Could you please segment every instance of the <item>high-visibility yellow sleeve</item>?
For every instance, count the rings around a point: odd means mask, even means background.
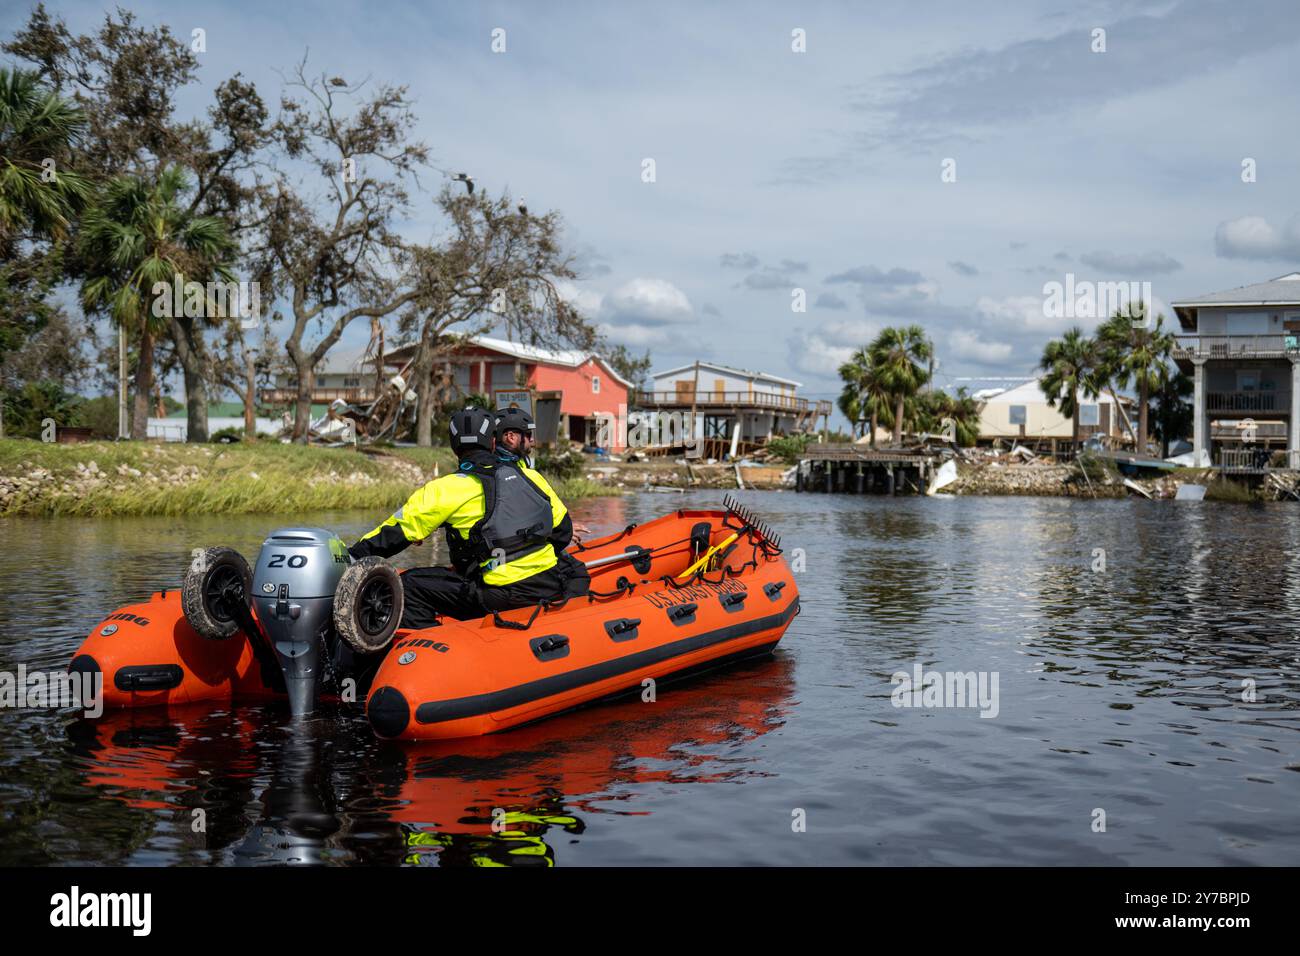
[[[361,539],[351,550],[356,557],[370,554],[389,557],[403,550],[410,544],[427,538],[476,496],[481,497],[481,487],[476,479],[466,475],[452,474],[431,481],[415,491],[395,513]],[[479,505],[479,517],[483,513]]]

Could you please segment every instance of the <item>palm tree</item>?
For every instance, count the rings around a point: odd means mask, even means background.
[[[1096,343],[1077,326],[1068,330],[1062,339],[1049,341],[1044,349],[1040,364],[1045,373],[1040,380],[1040,386],[1050,405],[1072,419],[1073,426],[1072,439],[1075,449],[1079,447],[1080,411],[1080,396],[1096,398],[1101,390],[1101,354]]]
[[[864,425],[860,401],[855,386],[847,383],[836,400],[837,407],[852,425],[852,434],[855,439],[862,434]],[[841,371],[849,367],[848,362],[841,366]]]
[[[1164,329],[1164,315],[1157,316],[1154,325],[1148,321],[1140,321],[1146,314],[1145,305],[1140,301],[1135,305],[1118,311],[1097,329],[1097,339],[1103,363],[1102,374],[1106,381],[1113,381],[1121,387],[1135,385],[1139,396],[1137,442],[1139,455],[1145,453],[1148,440],[1149,409],[1151,396],[1160,391],[1168,376],[1174,341],[1172,334]]]
[[[171,319],[154,308],[156,299],[171,295],[173,281],[233,280],[230,265],[237,247],[220,219],[195,215],[179,200],[189,187],[186,176],[178,166],[166,167],[153,185],[126,175],[109,181],[95,205],[84,216],[79,248],[87,270],[81,286],[81,301],[87,312],[104,312],[138,341],[132,439],[147,437],[148,404],[152,388],[155,341],[169,329]],[[160,282],[168,290],[157,297],[152,291]],[[205,302],[205,314],[212,314],[211,304]]]
[[[23,236],[62,239],[68,234],[70,220],[92,194],[88,180],[68,167],[72,150],[80,141],[87,124],[82,110],[40,83],[36,72],[0,68],[0,248],[8,253],[14,240]]]
[[[908,400],[916,395],[930,377],[926,364],[932,356],[932,350],[923,328],[916,325],[905,327],[886,327],[868,347],[871,366],[885,391],[894,402],[894,443],[901,443],[903,432],[905,407]]]
[[[846,384],[837,402],[840,409],[855,426],[869,422],[871,447],[875,447],[879,420],[881,416],[890,414],[890,397],[873,365],[869,349],[864,347],[855,351],[849,361],[840,366],[839,375]]]

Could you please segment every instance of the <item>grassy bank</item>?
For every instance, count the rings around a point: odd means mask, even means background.
[[[300,511],[346,509],[384,510],[397,507],[415,488],[454,466],[454,457],[448,449],[398,448],[363,451],[263,442],[220,445],[101,442],[59,446],[20,438],[0,440],[0,516],[102,516],[282,513]],[[595,483],[577,479],[556,484],[556,491],[568,501],[601,491]]]

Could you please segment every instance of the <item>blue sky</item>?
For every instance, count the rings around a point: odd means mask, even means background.
[[[1296,128],[1300,9],[1293,2],[1031,3],[715,4],[186,3],[129,3],[142,21],[168,23],[178,35],[207,30],[202,86],[186,95],[187,109],[204,108],[215,83],[240,70],[275,104],[285,70],[306,51],[315,71],[408,85],[437,167],[468,171],[489,192],[508,188],[535,209],[561,210],[587,277],[567,291],[614,341],[651,351],[657,369],[706,358],[796,378],[812,397],[834,397],[837,364],[884,325],[915,321],[930,329],[939,358],[939,382],[1030,373],[1045,341],[1074,321],[1043,318],[1043,283],[1055,279],[1150,281],[1157,303],[1270,278],[1300,268],[1300,133]],[[103,17],[102,3],[50,3],[79,32]],[[419,201],[417,214],[404,230],[414,239],[437,237],[431,202]],[[29,6],[11,3],[0,16],[6,36],[26,17]],[[806,289],[807,312],[791,311],[791,290]],[[506,53],[490,50],[494,28],[506,30]],[[794,29],[806,31],[806,53],[791,52]],[[956,182],[940,180],[944,159],[956,160]],[[1245,158],[1256,160],[1256,182],[1241,181]],[[656,182],[641,181],[645,158],[656,161]],[[340,347],[356,347],[367,335],[358,325]],[[1095,28],[1105,29],[1106,52],[1093,52]],[[431,171],[424,181],[435,192],[443,175]]]

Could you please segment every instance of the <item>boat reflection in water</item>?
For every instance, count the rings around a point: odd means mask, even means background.
[[[726,784],[750,774],[746,752],[755,739],[782,725],[793,700],[793,662],[780,654],[657,689],[655,702],[625,697],[494,736],[412,745],[377,740],[358,707],[324,711],[315,719],[293,724],[275,703],[214,712],[209,707],[118,711],[97,720],[76,720],[67,730],[74,765],[96,791],[134,811],[120,862],[256,865],[311,864],[548,866],[556,864],[556,847],[575,843],[607,813],[638,814],[641,788],[659,784]]]

